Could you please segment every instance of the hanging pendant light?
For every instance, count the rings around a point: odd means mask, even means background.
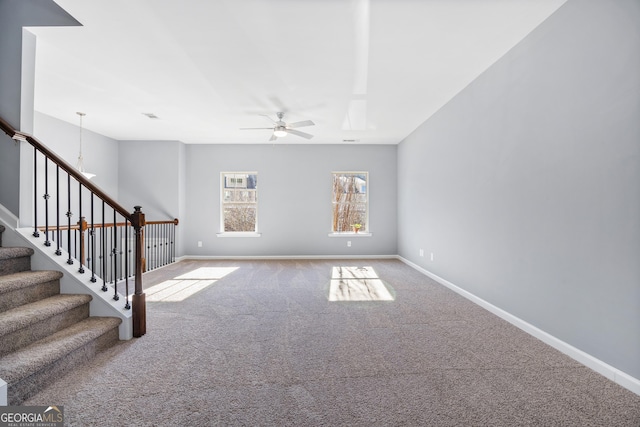
[[[95,174],[87,172],[84,169],[82,151],[82,130],[83,132],[82,119],[87,114],[80,112],[75,113],[80,117],[80,126],[79,149],[79,155],[76,167],[88,180],[96,176]]]

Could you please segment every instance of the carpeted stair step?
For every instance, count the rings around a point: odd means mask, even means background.
[[[119,339],[118,328],[122,321],[118,318],[89,317],[89,304],[92,299],[91,295],[78,295],[60,294],[60,283],[63,273],[54,271],[31,271],[31,257],[35,252],[29,248],[2,248],[2,234],[6,229],[0,225],[0,376],[8,385],[8,405],[18,405],[50,383],[71,370],[93,358],[97,353],[115,344]]]
[[[31,261],[30,257],[34,254],[34,250],[30,248],[20,247],[0,247],[0,275],[5,275],[23,271],[31,270]]]
[[[21,272],[0,276],[0,313],[17,307],[59,294],[60,288],[60,279],[64,275],[60,271],[23,271]]]
[[[45,337],[70,326],[89,316],[89,303],[93,298],[89,295],[79,295],[60,294],[28,304],[0,313],[0,356],[6,355]]]
[[[26,399],[56,379],[69,372],[76,366],[90,360],[99,352],[115,344],[118,340],[118,328],[122,319],[107,317],[92,317],[86,319],[17,351],[0,358],[0,377],[8,383],[8,405],[19,405]]]

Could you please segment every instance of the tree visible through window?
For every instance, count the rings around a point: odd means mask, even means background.
[[[333,172],[333,221],[332,232],[339,232],[368,231],[368,199],[367,194],[368,172]]]
[[[224,232],[257,232],[257,173],[250,172],[221,173],[222,189],[222,227]]]

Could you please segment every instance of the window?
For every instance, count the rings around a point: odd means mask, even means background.
[[[336,233],[349,232],[368,232],[368,199],[367,194],[368,176],[368,172],[333,172],[333,217],[332,232]]]
[[[221,173],[222,192],[221,193],[222,198],[221,209],[221,228],[223,232],[257,232],[257,173],[253,172],[238,172],[228,173]]]

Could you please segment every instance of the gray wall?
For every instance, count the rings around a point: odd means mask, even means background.
[[[97,174],[93,181],[125,207],[142,206],[148,220],[179,218],[177,255],[215,256],[364,255],[396,255],[396,146],[372,145],[321,146],[317,145],[186,145],[176,141],[115,141],[84,129],[83,152],[86,169]],[[224,171],[257,171],[259,176],[259,223],[262,236],[258,238],[218,237],[220,218],[220,174]],[[331,222],[331,171],[369,171],[370,229],[374,234],[370,237],[329,237]],[[72,164],[76,163],[78,152],[78,127],[43,114],[35,113],[35,136]],[[204,242],[202,247],[197,246],[198,241]],[[347,248],[347,240],[353,245]]]
[[[398,207],[399,217],[398,254],[466,290],[636,378],[640,378],[640,158],[640,2],[634,0],[571,0],[398,146]],[[425,250],[425,257],[418,256],[421,248]]]
[[[14,128],[30,132],[30,123],[25,123],[21,118],[21,107],[23,99],[23,90],[27,89],[27,96],[32,96],[32,87],[33,81],[22,81],[23,72],[22,68],[23,64],[22,60],[23,48],[22,44],[23,26],[39,26],[78,25],[78,22],[51,0],[0,0],[0,69],[0,117],[9,122]],[[3,132],[0,132],[0,203],[15,215],[19,216],[20,204],[20,151]],[[25,75],[32,78],[33,70],[25,70]],[[27,56],[31,56],[36,45],[30,45],[32,52],[26,52]],[[31,104],[33,100],[27,100],[27,104]]]
[[[188,169],[186,173],[187,182],[186,195],[187,214],[184,223],[184,235],[185,252],[190,255],[213,256],[360,255],[381,255],[396,254],[396,146],[374,145],[299,145],[263,144],[259,145],[190,145],[186,147]],[[220,173],[229,171],[258,171],[259,230],[263,235],[258,238],[216,237],[220,227]],[[344,238],[327,236],[331,229],[331,171],[369,171],[370,228],[373,237]],[[352,241],[352,247],[347,247],[347,239]],[[198,240],[203,242],[203,247],[197,247]]]
[[[119,194],[119,201],[125,206],[141,205],[148,220],[160,220],[178,218],[181,210],[179,200],[182,183],[180,177],[181,148],[183,144],[178,141],[119,141],[118,173],[120,181]]]
[[[167,220],[176,218],[183,219],[185,212],[185,205],[184,201],[186,188],[185,167],[185,145],[178,141],[120,141],[119,148],[118,172],[119,176],[119,202],[125,207],[140,205],[148,221]],[[177,228],[177,239],[176,256],[184,255],[183,225]]]
[[[119,185],[118,154],[119,148],[118,141],[85,129],[83,131],[83,156],[85,170],[97,175],[90,180],[115,200],[119,202]],[[76,167],[79,151],[79,126],[71,124],[36,111],[34,118],[34,136],[70,164]],[[90,120],[90,116],[86,115],[83,121],[84,126]],[[128,206],[121,203],[124,207]]]

